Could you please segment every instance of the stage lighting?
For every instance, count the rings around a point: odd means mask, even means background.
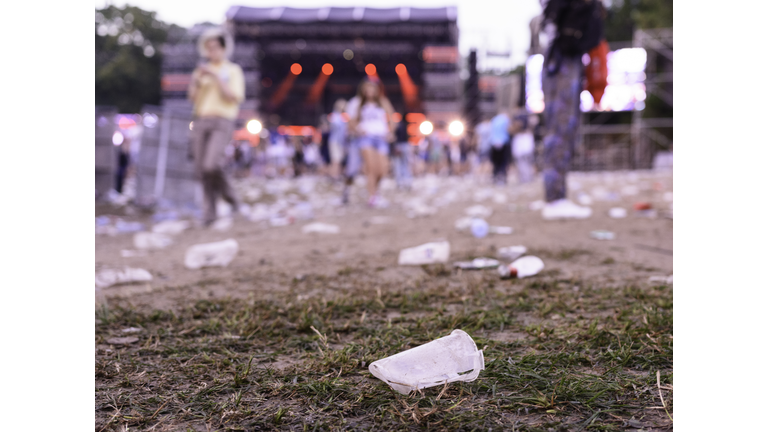
[[[246,127],[248,131],[252,134],[258,134],[262,129],[262,124],[257,120],[251,120],[247,123]]]
[[[449,133],[454,136],[460,136],[464,131],[464,126],[461,121],[456,120],[456,121],[451,122],[449,126]]]
[[[302,66],[297,63],[293,63],[290,69],[291,73],[295,75],[299,75],[302,71]]]
[[[326,75],[330,75],[332,74],[334,69],[332,65],[328,63],[327,63],[322,66],[322,72]]]
[[[399,75],[403,75],[407,74],[407,69],[404,64],[401,63],[396,66],[395,70],[398,76]]]
[[[433,127],[432,123],[428,121],[425,121],[421,123],[419,127],[419,131],[424,135],[428,135],[433,131]]]
[[[112,139],[113,145],[117,146],[121,145],[124,141],[124,137],[122,133],[118,131],[116,131],[113,135]]]
[[[371,75],[375,75],[376,73],[376,69],[375,65],[368,63],[370,64],[366,65],[365,70],[366,74]]]

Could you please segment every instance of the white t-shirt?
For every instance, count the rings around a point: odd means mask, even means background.
[[[382,137],[386,136],[389,131],[387,115],[386,110],[373,102],[368,102],[361,108],[358,128],[365,136],[377,136]],[[358,113],[360,102],[360,98],[354,97],[346,104],[346,111],[351,119],[355,119]]]
[[[515,157],[520,156],[532,154],[534,153],[534,137],[532,132],[522,132],[514,135],[512,141],[512,152]]]

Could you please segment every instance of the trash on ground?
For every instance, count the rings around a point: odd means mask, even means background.
[[[147,252],[144,250],[133,250],[123,249],[120,251],[121,257],[125,258],[138,257],[146,256]]]
[[[398,265],[419,265],[437,263],[447,262],[450,254],[450,243],[447,241],[439,241],[424,244],[414,247],[401,250],[398,259]]]
[[[218,231],[227,231],[232,228],[233,224],[233,217],[220,217],[211,225],[211,229]]]
[[[669,191],[667,192],[665,192],[663,196],[663,200],[667,202],[672,202],[673,200],[673,192]]]
[[[601,240],[614,240],[616,237],[615,233],[609,231],[603,230],[595,230],[590,232],[590,237],[594,239]]]
[[[647,202],[638,202],[633,205],[634,210],[639,211],[648,210],[652,209],[652,207],[651,203]]]
[[[95,285],[99,288],[104,288],[119,284],[124,284],[138,282],[147,282],[152,280],[152,276],[146,269],[125,267],[126,268],[120,270],[116,269],[106,269],[98,272],[95,276]]]
[[[470,229],[472,234],[475,238],[483,238],[487,236],[489,231],[489,226],[487,222],[482,219],[476,218],[471,221]]]
[[[649,282],[652,283],[659,283],[672,284],[673,282],[673,275],[668,275],[670,276],[652,276],[649,278]]]
[[[329,224],[320,222],[313,222],[302,227],[302,232],[306,234],[307,233],[320,233],[337,234],[341,231],[338,225]]]
[[[170,236],[163,234],[151,232],[140,232],[135,234],[133,239],[134,245],[137,249],[162,249],[170,245],[173,241]]]
[[[228,239],[223,241],[193,245],[187,249],[184,262],[186,267],[192,269],[198,269],[204,267],[214,267],[216,266],[225,267],[234,259],[240,247],[235,239]]]
[[[528,208],[532,211],[539,211],[543,209],[545,205],[545,202],[541,200],[537,200],[530,203]]]
[[[152,232],[161,234],[172,235],[177,235],[191,227],[191,222],[184,220],[166,220],[153,225]]]
[[[658,217],[658,211],[654,209],[648,209],[646,210],[642,210],[636,211],[636,215],[640,217],[654,219]]]
[[[452,331],[450,335],[435,340],[425,344],[376,361],[370,364],[369,370],[373,375],[386,383],[393,389],[401,394],[406,395],[415,390],[437,386],[457,381],[472,382],[479,376],[480,371],[484,370],[484,359],[482,351],[478,349],[471,337],[464,331],[457,329]]]
[[[115,229],[120,233],[130,233],[143,231],[145,228],[144,224],[137,222],[128,222],[118,219],[115,223]]]
[[[626,185],[628,186],[624,186],[621,190],[621,194],[625,196],[632,196],[637,195],[640,191],[638,187],[633,185]]]
[[[106,340],[107,343],[113,345],[126,345],[138,342],[139,338],[137,337],[132,336],[128,337],[119,337],[111,338]]]
[[[513,233],[513,229],[512,227],[502,226],[490,226],[489,229],[489,233],[494,234],[504,235],[508,235]]]
[[[479,257],[481,258],[476,258],[471,261],[462,261],[454,262],[454,266],[463,269],[477,269],[494,268],[499,266],[499,261],[491,258]]]
[[[135,327],[128,327],[130,328],[125,328],[120,331],[123,333],[137,333],[143,331],[143,329]]]
[[[497,253],[499,257],[505,259],[510,260],[514,260],[520,257],[526,253],[528,249],[524,246],[519,245],[515,246],[504,247],[500,248]]]
[[[538,274],[544,268],[544,264],[542,260],[535,256],[525,256],[514,261],[510,265],[503,264],[498,267],[498,272],[502,278],[524,278]]]
[[[456,220],[455,224],[455,228],[459,231],[463,232],[469,230],[471,227],[473,219],[472,217],[463,217]]]
[[[492,209],[478,204],[465,209],[465,214],[468,216],[478,218],[486,218],[492,215],[493,211]]]
[[[288,216],[274,216],[269,218],[269,222],[271,226],[276,227],[286,226],[292,224],[294,219]]]
[[[577,195],[577,199],[576,199],[579,204],[583,206],[589,206],[593,204],[593,200],[591,196],[587,194],[582,192]]]
[[[612,218],[623,218],[627,217],[627,210],[623,208],[619,207],[614,207],[609,210],[609,216]]]

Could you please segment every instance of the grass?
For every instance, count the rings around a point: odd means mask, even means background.
[[[255,295],[247,300],[224,299],[199,302],[174,311],[140,310],[126,305],[96,311],[96,430],[290,430],[299,431],[364,430],[504,430],[527,431],[572,430],[606,431],[634,429],[661,430],[672,429],[672,287],[664,285],[615,288],[597,286],[586,280],[557,279],[557,275],[501,282],[492,271],[459,274],[443,266],[425,266],[425,277],[405,287],[377,280],[375,269],[350,268],[331,276],[309,274],[289,282],[290,292],[264,300]],[[487,366],[476,381],[430,388],[404,397],[370,374],[367,368],[374,361],[448,334],[457,327],[467,331],[484,352]],[[139,342],[126,346],[110,345],[106,341],[129,327],[140,327]],[[327,287],[353,287],[307,298],[298,295]]]

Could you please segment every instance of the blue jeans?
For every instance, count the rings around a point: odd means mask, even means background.
[[[385,139],[381,137],[375,136],[363,136],[357,139],[357,144],[361,150],[362,149],[367,147],[371,147],[380,153],[384,155],[389,155],[389,146]]]

